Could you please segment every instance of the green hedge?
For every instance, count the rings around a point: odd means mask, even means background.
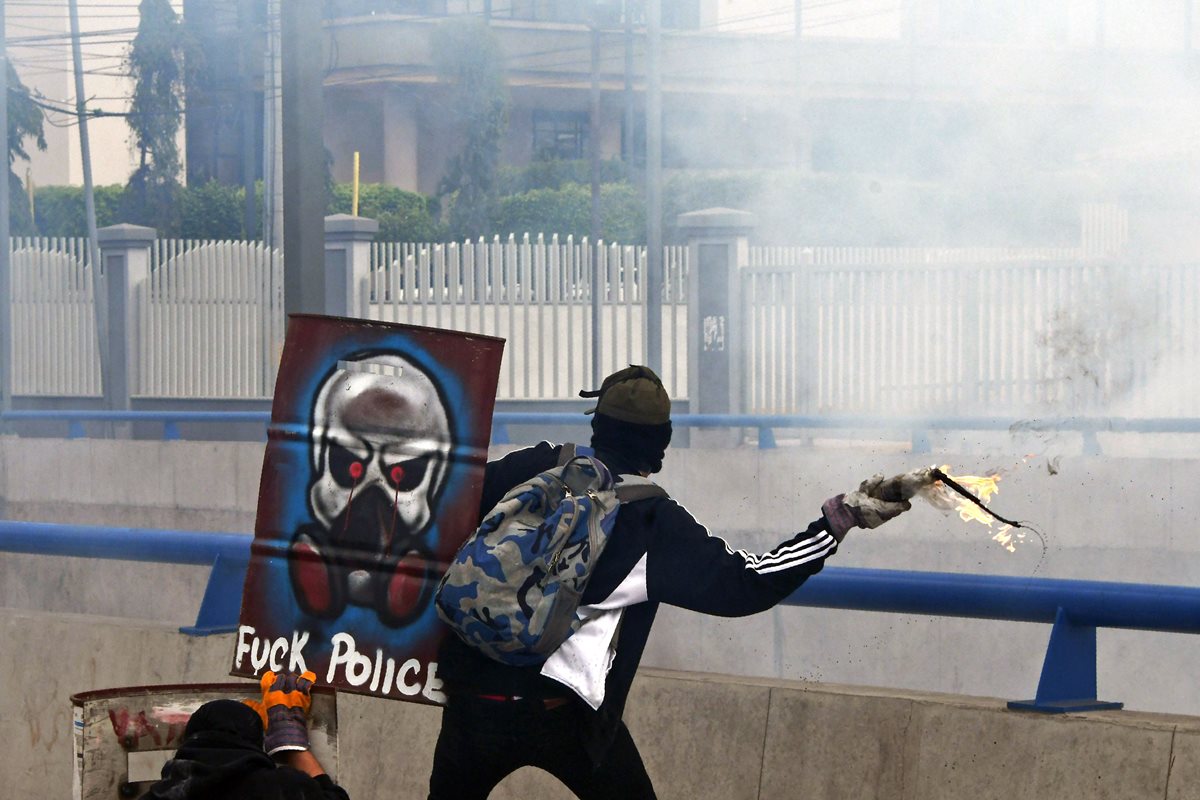
[[[380,224],[379,241],[441,241],[445,229],[438,223],[438,202],[422,195],[376,184],[360,185],[359,215],[376,219]],[[161,231],[159,235],[195,239],[241,239],[245,195],[242,187],[208,182],[181,188],[179,194],[180,230]],[[83,188],[76,186],[48,186],[35,189],[35,226],[30,230],[27,203],[14,185],[13,197],[21,206],[14,204],[10,218],[14,235],[87,236]],[[97,227],[132,221],[122,218],[122,209],[127,207],[126,187],[118,185],[96,187],[95,193]],[[352,188],[348,183],[334,186],[334,197],[326,213],[350,213]],[[261,237],[262,185],[260,181],[256,186],[254,238]]]
[[[499,198],[493,230],[516,233],[573,235],[578,238],[589,234],[591,214],[591,187],[576,183],[568,183],[557,189],[542,188]],[[641,191],[627,183],[610,183],[601,186],[601,235],[605,241],[632,244],[645,243],[645,206]]]
[[[974,186],[963,183],[928,183],[899,178],[764,171],[726,172],[676,171],[668,173],[663,190],[665,240],[680,241],[674,226],[678,214],[714,206],[746,210],[756,215],[755,241],[777,244],[887,246],[892,245],[981,246],[1070,244],[1078,239],[1078,205],[1103,193],[1083,176],[1012,176],[1005,185]],[[501,182],[512,191],[497,198],[490,228],[503,234],[537,233],[586,236],[590,227],[590,195],[586,162],[539,162],[521,170],[507,169]],[[360,185],[359,215],[380,221],[379,241],[444,241],[448,234],[436,199],[378,184]],[[180,194],[180,231],[161,231],[161,235],[203,239],[236,239],[242,236],[243,193],[240,187],[210,183],[185,187]],[[25,194],[13,183],[11,224],[14,235],[86,236],[82,192],[79,187],[47,186],[35,191],[35,230],[30,230]],[[645,199],[640,183],[620,180],[602,184],[602,236],[606,241],[634,244],[645,243]],[[124,186],[103,186],[96,189],[97,224],[101,227],[123,222]],[[350,213],[351,185],[337,184],[327,213]],[[261,236],[261,183],[257,190],[254,238]],[[619,162],[605,162],[609,178],[625,169]]]
[[[377,220],[381,226],[375,240],[389,242],[431,242],[442,241],[446,235],[445,228],[439,221],[440,209],[437,199],[382,184],[360,184],[358,215]],[[333,201],[328,212],[350,214],[352,206],[353,185],[348,183],[335,185]]]
[[[590,185],[591,179],[590,160],[548,160],[534,162],[524,167],[501,167],[497,176],[498,195],[503,196],[514,195],[538,189],[558,189],[568,184]],[[600,163],[600,180],[602,184],[612,183],[635,182],[636,174],[621,160],[607,160]]]
[[[210,181],[203,184],[188,186],[180,191],[180,237],[187,239],[240,239],[243,235],[244,199],[246,193],[242,187],[222,184],[215,181]],[[256,208],[253,238],[260,238],[262,229],[262,187],[260,182],[256,187]]]
[[[34,235],[66,237],[87,236],[87,230],[84,199],[81,186],[47,186],[35,188],[34,212],[35,222]],[[97,186],[94,193],[97,227],[103,227],[124,222],[119,217],[125,187],[119,185]]]

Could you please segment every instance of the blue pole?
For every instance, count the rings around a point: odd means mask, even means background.
[[[234,562],[248,562],[252,536],[248,534],[216,533],[112,527],[84,526],[34,522],[0,521],[0,551],[166,563],[212,565],[217,557]]]
[[[1073,624],[1182,633],[1200,633],[1200,588],[1110,582],[890,570],[826,567],[783,602],[787,604],[900,613],[1054,623],[1061,607]]]

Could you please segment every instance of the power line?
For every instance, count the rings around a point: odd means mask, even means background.
[[[24,37],[10,37],[7,41],[8,45],[25,45],[32,42],[51,41],[65,39],[70,42],[71,36],[69,32],[59,32],[57,33]],[[81,32],[79,38],[131,33],[135,34],[139,31],[137,27],[131,28],[114,28],[95,31]]]
[[[61,9],[65,16],[67,10],[63,5],[61,0],[20,0],[6,0],[6,6],[13,7],[52,8]],[[112,2],[114,3],[90,3],[88,8],[138,8],[141,4],[138,2],[122,3]]]
[[[18,60],[24,62],[28,62],[52,60],[61,58],[60,52],[62,48],[58,47],[50,48],[41,47],[23,54]],[[104,59],[125,58],[124,54],[98,50],[96,51],[88,51],[84,56],[94,59]]]
[[[587,46],[582,45],[548,49],[532,53],[523,53],[505,57],[510,69],[536,72],[557,70],[565,67],[579,65]],[[845,14],[841,16],[807,23],[806,29],[823,28],[899,12],[899,6],[890,6],[885,8]],[[526,87],[547,88],[559,88],[580,82],[584,73],[581,66],[579,72],[561,77],[524,81],[521,85]],[[401,75],[403,66],[398,64],[374,71],[360,79],[341,81],[338,85],[353,85],[377,81]],[[684,54],[711,46],[711,38],[690,43],[680,36],[669,50],[673,55]],[[575,58],[554,60],[548,63],[520,65],[515,60],[546,56],[577,54]],[[742,64],[765,65],[790,60],[791,54],[766,58]],[[805,7],[826,8],[842,5],[853,0],[828,0]],[[736,37],[744,36],[747,31],[712,31],[709,35]],[[621,57],[613,48],[601,59],[609,64]],[[744,20],[765,16],[764,14],[745,15]],[[774,15],[781,12],[773,11],[765,15]],[[684,36],[691,31],[683,31]]]
[[[743,36],[754,31],[744,29],[731,31],[721,30],[721,26],[734,22],[769,18],[793,13],[793,7],[782,8],[725,18],[696,28],[677,31],[681,38],[694,33],[704,33],[721,37],[735,38]],[[547,63],[527,66],[528,69],[551,70],[579,63],[587,49],[586,45],[574,45],[504,56],[510,68],[522,68],[516,61],[545,56],[561,55],[565,56],[572,55],[578,57]],[[806,9],[832,8],[855,0],[825,0],[821,2],[805,5]],[[674,44],[671,53],[685,52],[710,45],[708,41],[691,44]],[[526,85],[551,87],[573,82],[575,78],[563,78],[544,84],[533,82]],[[611,52],[602,57],[602,61],[615,61],[621,56]],[[878,11],[855,16],[862,18],[876,15]],[[820,27],[827,23],[814,23],[805,27]],[[844,17],[838,22],[854,19],[853,15]]]

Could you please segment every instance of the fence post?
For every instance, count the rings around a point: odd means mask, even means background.
[[[336,316],[366,318],[370,314],[360,289],[370,272],[370,243],[380,226],[376,220],[344,214],[325,216],[325,276],[324,313]]]
[[[738,268],[748,261],[748,236],[757,221],[749,212],[723,208],[712,208],[680,214],[677,220],[678,228],[687,237],[690,272],[688,283],[688,391],[690,412],[694,414],[736,414],[745,410],[744,391],[747,362],[746,333],[742,328],[741,276]],[[735,446],[741,442],[741,430],[693,431],[692,446]]]
[[[102,228],[97,231],[104,291],[98,300],[107,306],[108,332],[99,346],[107,348],[109,374],[102,376],[105,405],[109,410],[125,411],[131,409],[130,398],[139,388],[139,321],[137,293],[150,277],[151,249],[158,233],[154,228],[130,224],[119,224]],[[129,425],[117,425],[113,430],[124,437],[129,434]]]

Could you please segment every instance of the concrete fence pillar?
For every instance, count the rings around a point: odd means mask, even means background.
[[[723,208],[712,208],[681,214],[677,219],[678,227],[687,238],[690,270],[688,294],[689,323],[688,342],[688,387],[690,412],[705,414],[736,414],[744,411],[744,380],[746,361],[745,332],[742,328],[742,309],[740,267],[748,259],[748,236],[755,224],[755,217],[748,212]],[[693,446],[728,446],[740,440],[740,431],[735,428],[693,432]]]
[[[360,290],[370,271],[370,243],[380,226],[376,220],[343,214],[336,214],[325,217],[325,277],[324,314],[336,316],[365,318],[368,314]]]
[[[103,313],[107,323],[107,334],[98,345],[106,350],[102,362],[108,371],[103,377],[103,389],[106,407],[111,410],[130,410],[130,397],[137,392],[139,377],[139,319],[136,293],[148,281],[151,264],[151,249],[157,234],[154,228],[130,224],[119,224],[98,229],[97,234],[103,280]]]

